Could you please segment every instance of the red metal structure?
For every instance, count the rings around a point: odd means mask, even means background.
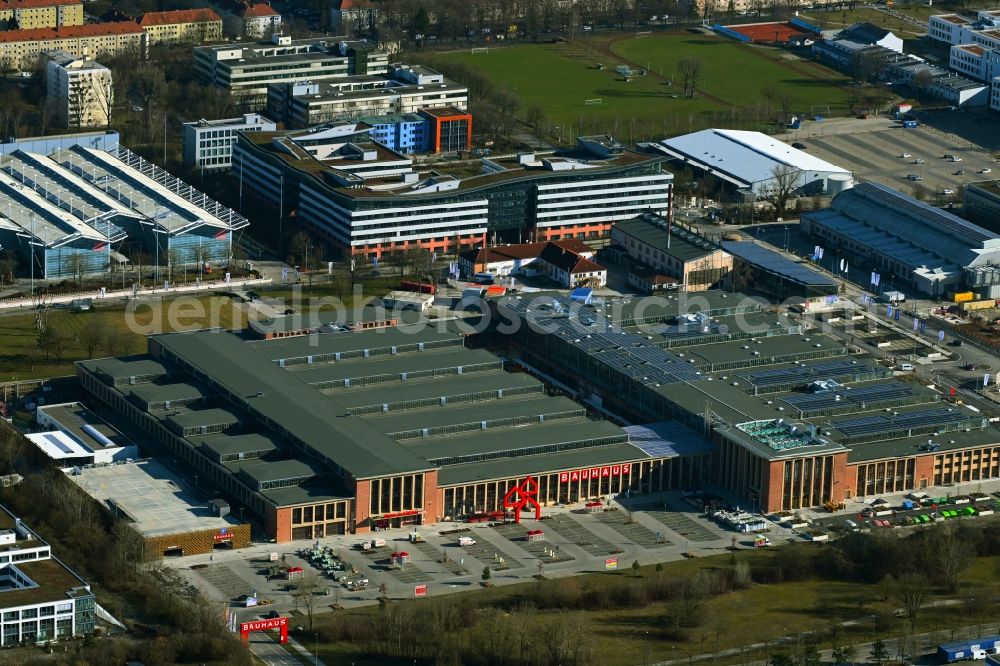
[[[273,618],[243,622],[240,625],[241,639],[245,646],[249,641],[249,634],[254,631],[263,631],[273,629],[280,629],[280,637],[279,644],[286,644],[288,641],[288,617]]]
[[[519,484],[509,489],[503,499],[503,505],[505,509],[514,509],[515,523],[520,523],[520,515],[522,510],[529,506],[533,506],[535,510],[535,520],[541,520],[541,507],[536,498],[538,487],[537,481],[533,477],[528,476]]]

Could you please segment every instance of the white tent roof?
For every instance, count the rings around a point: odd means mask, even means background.
[[[772,179],[775,167],[783,165],[809,172],[850,174],[849,171],[759,132],[734,130],[709,129],[661,141],[661,145],[676,158],[685,159],[694,165],[717,173],[746,186]]]

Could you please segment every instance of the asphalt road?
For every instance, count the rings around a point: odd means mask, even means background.
[[[266,633],[259,632],[250,634],[250,648],[253,654],[266,664],[270,666],[302,666],[302,661],[290,653],[271,636]]]

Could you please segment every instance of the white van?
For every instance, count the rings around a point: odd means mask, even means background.
[[[899,367],[900,371],[911,372],[915,370],[915,366],[910,363],[902,363]]]

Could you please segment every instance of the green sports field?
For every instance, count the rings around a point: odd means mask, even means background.
[[[563,126],[565,138],[599,129],[637,140],[697,129],[725,120],[728,126],[758,129],[761,123],[755,111],[762,101],[761,90],[768,86],[790,93],[796,99],[795,109],[807,113],[814,107],[829,105],[831,114],[847,112],[845,76],[777,49],[740,44],[722,37],[678,33],[643,37],[628,37],[610,41],[593,38],[553,44],[490,48],[488,53],[454,52],[426,57],[428,64],[445,61],[459,62],[483,72],[494,84],[515,92],[524,106],[539,105],[556,126]],[[698,84],[699,94],[693,99],[683,99],[677,72],[677,62],[689,55],[702,61],[702,74]],[[627,64],[634,70],[648,70],[648,75],[631,77],[627,83],[615,68]],[[623,134],[630,129],[634,137]]]

